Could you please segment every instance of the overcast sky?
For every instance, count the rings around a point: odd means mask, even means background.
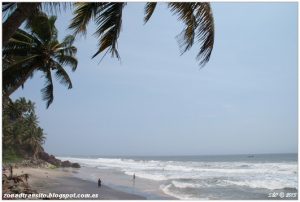
[[[123,26],[119,41],[119,52],[121,56],[121,62],[108,56],[100,63],[101,56],[92,60],[91,56],[97,51],[97,39],[92,35],[95,30],[93,24],[88,28],[88,36],[79,38],[76,42],[79,64],[76,72],[68,71],[73,83],[73,89],[69,90],[55,81],[54,94],[55,98],[53,104],[46,111],[46,103],[42,101],[40,90],[45,83],[40,74],[35,74],[34,78],[26,83],[24,90],[19,90],[13,95],[13,99],[24,96],[35,102],[41,126],[47,135],[45,149],[50,153],[58,155],[182,155],[268,153],[297,152],[297,3],[212,3],[215,22],[215,44],[210,62],[201,71],[195,58],[200,44],[195,44],[192,50],[181,56],[175,36],[183,30],[183,24],[177,21],[177,16],[172,16],[165,4],[160,4],[148,23],[143,25],[143,3],[130,3],[124,8]],[[70,11],[58,15],[57,26],[60,39],[70,32],[67,27],[72,16]]]

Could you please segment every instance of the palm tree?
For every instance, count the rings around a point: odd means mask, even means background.
[[[117,47],[117,42],[121,30],[123,9],[126,5],[126,3],[112,2],[100,2],[88,3],[79,2],[81,3],[75,3],[74,19],[73,17],[70,27],[74,32],[74,34],[82,33],[86,33],[88,23],[92,19],[94,20],[97,26],[96,34],[99,39],[99,47],[97,52],[93,56],[93,58],[101,53],[110,53],[112,57],[120,57]],[[185,27],[181,34],[178,36],[179,44],[182,49],[182,53],[183,53],[190,49],[194,43],[195,37],[200,44],[200,49],[197,55],[196,59],[200,61],[200,65],[206,64],[209,60],[212,52],[214,41],[214,22],[211,8],[209,3],[192,2],[192,3],[172,3],[167,3],[167,4],[172,13],[178,15],[178,18],[185,23]],[[145,10],[145,14],[144,23],[148,22],[156,7],[157,3],[154,2],[150,3],[146,3]]]
[[[4,12],[10,10],[14,10],[14,11],[7,19],[3,24],[2,27],[2,35],[3,33],[2,41],[3,45],[5,45],[11,37],[26,19],[35,12],[40,3],[11,3],[5,2],[7,3],[2,3],[3,8],[2,11]]]
[[[27,132],[24,136],[24,145],[26,145],[26,151],[31,153],[34,159],[36,159],[38,154],[42,151],[43,151],[43,149],[42,145],[44,144],[45,140],[45,136],[42,129],[36,125],[33,124],[29,126],[29,130]]]
[[[45,135],[42,130],[38,125],[38,118],[35,113],[34,108],[34,104],[30,101],[26,101],[25,98],[21,98],[7,105],[3,109],[3,147],[6,152],[9,150],[13,150],[17,153],[21,154],[24,156],[28,155],[36,158],[38,154],[43,150],[42,146],[45,139]]]
[[[62,42],[59,42],[57,38],[57,30],[55,26],[56,17],[52,16],[48,18],[46,14],[39,12],[35,17],[27,19],[26,30],[18,29],[16,32],[10,39],[8,43],[3,48],[3,59],[8,62],[3,62],[3,90],[5,95],[9,96],[27,81],[31,77],[35,71],[41,71],[44,75],[46,79],[45,86],[42,90],[43,100],[47,101],[47,109],[54,99],[53,92],[53,84],[51,71],[55,71],[55,77],[59,80],[61,84],[66,85],[69,89],[73,87],[71,81],[63,66],[70,66],[73,72],[77,67],[77,60],[75,56],[77,51],[76,47],[73,47],[74,37],[70,35],[66,36]]]
[[[99,50],[92,56],[94,57],[103,52],[107,53],[110,52],[111,56],[119,58],[120,56],[117,49],[117,41],[121,30],[122,20],[122,12],[126,3],[103,2],[85,3],[74,3],[75,6],[74,17],[69,28],[73,29],[75,34],[82,33],[86,33],[86,29],[87,25],[92,18],[95,21],[98,27],[96,33],[99,39]],[[197,55],[196,59],[200,61],[200,65],[204,65],[209,61],[212,51],[214,43],[214,22],[210,4],[197,2],[187,3],[169,2],[171,3],[167,3],[172,13],[178,15],[180,20],[181,20],[186,24],[185,28],[178,37],[179,44],[182,49],[182,54],[191,48],[196,38],[200,45],[200,49]],[[21,24],[23,22],[44,5],[47,5],[51,9],[59,8],[60,3],[32,3],[31,5],[28,3],[3,3],[3,12],[7,12],[9,10],[13,10],[12,14],[7,19],[3,24],[3,44],[5,45],[12,35]],[[156,7],[157,3],[153,2],[151,3],[146,3],[145,10],[145,23],[150,19]],[[64,5],[68,5],[65,2]],[[28,12],[29,8],[31,12]]]
[[[3,144],[4,148],[17,147],[21,147],[19,146],[23,144],[23,140],[24,132],[28,126],[28,124],[26,124],[26,120],[28,115],[34,112],[34,106],[32,102],[27,102],[24,98],[20,98],[14,102],[8,104],[3,107],[3,116],[2,120],[3,128]]]
[[[2,40],[2,44],[5,45],[12,36],[26,19],[32,17],[37,14],[39,10],[48,10],[53,11],[60,10],[60,6],[61,4],[66,8],[67,3],[45,3],[40,2],[24,3],[18,2],[20,3],[14,2],[3,2],[2,5],[2,11],[6,19],[3,23],[2,28],[2,33],[3,35]]]

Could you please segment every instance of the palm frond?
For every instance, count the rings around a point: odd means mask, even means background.
[[[3,15],[2,17],[4,22],[4,19],[10,15],[11,15],[11,14],[17,7],[17,3],[5,2],[3,2],[2,5],[2,11]]]
[[[117,3],[106,3],[100,8],[99,8],[96,19],[96,23],[98,26],[95,34],[99,37],[99,48],[97,52],[91,57],[93,58],[97,56],[97,55],[101,53],[108,48],[108,50],[111,54],[112,57],[116,56],[119,60],[120,57],[117,48],[117,41],[121,30],[122,20],[122,13],[123,7],[127,4],[125,3],[121,3],[115,2]]]
[[[31,53],[28,52],[29,49],[30,51],[32,47],[32,43],[28,42],[29,41],[20,40],[12,38],[11,38],[8,44],[5,44],[7,45],[3,47],[2,52],[2,56],[4,57],[8,57],[12,59],[15,59],[16,57],[23,56],[27,56],[31,54]]]
[[[75,46],[71,46],[69,47],[58,47],[55,51],[60,54],[65,55],[74,56],[77,52],[77,48]]]
[[[68,75],[66,71],[64,69],[60,64],[55,62],[54,64],[56,68],[55,71],[56,69],[55,76],[57,80],[59,80],[60,83],[68,87],[68,89],[71,89],[72,88],[72,84],[71,80]]]
[[[197,55],[197,59],[200,60],[200,65],[205,65],[209,60],[213,49],[214,43],[214,21],[211,8],[209,3],[197,3],[196,11],[196,15],[197,21],[199,25],[197,29],[197,38],[201,45],[201,49]]]
[[[74,57],[69,55],[65,55],[59,54],[60,55],[56,55],[55,57],[58,61],[60,64],[70,66],[73,72],[76,70],[78,63],[77,59]]]
[[[57,17],[55,16],[50,16],[49,18],[48,16],[49,29],[51,33],[51,40],[53,41],[57,40],[57,36],[58,34],[57,27],[56,29],[55,23],[57,19]]]
[[[36,45],[40,45],[43,43],[39,40],[40,39],[36,37],[24,31],[25,30],[18,29],[15,34],[10,38],[13,39],[21,41],[27,42],[32,44],[32,46]],[[10,42],[11,41],[7,42],[10,43]]]
[[[72,20],[70,25],[69,28],[73,30],[75,35],[81,33],[85,35],[86,33],[86,28],[90,20],[96,16],[98,8],[102,6],[105,3],[91,3],[89,2],[85,3],[80,2],[73,4],[75,5],[75,9],[73,13],[75,15]]]
[[[54,99],[53,90],[53,83],[50,69],[47,69],[45,73],[46,73],[45,76],[46,79],[45,86],[41,91],[42,93],[42,98],[45,102],[46,100],[46,108],[49,108],[50,104],[52,103]]]
[[[68,9],[72,8],[72,3],[70,2],[43,2],[43,3],[40,8],[43,11],[51,15],[55,15],[61,12],[61,10],[66,11]]]
[[[145,11],[144,23],[147,23],[148,21],[151,17],[156,7],[157,3],[155,2],[148,2],[147,4],[146,2]]]
[[[6,68],[10,70],[8,71],[18,71],[18,68],[22,68],[22,66],[30,64],[34,63],[33,62],[32,60],[37,59],[35,58],[39,57],[39,55],[30,55],[27,57],[22,57],[18,60],[16,60]],[[3,71],[4,75],[6,72],[7,71]],[[14,70],[15,69],[17,70]]]
[[[2,12],[5,12],[11,9],[16,8],[17,4],[16,6],[17,3],[5,2],[3,2],[2,5]]]
[[[193,12],[194,10],[194,4],[196,3],[179,3],[175,2],[177,3],[169,3],[168,5],[171,10],[173,13],[178,15],[179,20],[182,20],[185,24],[186,26],[184,30],[177,36],[179,44],[182,50],[181,51],[182,54],[191,48],[194,42],[195,32],[196,27],[197,29],[197,22]]]
[[[195,59],[200,60],[200,65],[202,66],[206,64],[209,60],[213,48],[214,40],[214,24],[213,17],[211,12],[210,3],[181,3],[175,2],[177,3],[168,3],[169,7],[173,13],[178,15],[180,20],[184,22],[186,26],[184,30],[177,37],[182,54],[184,53],[192,47],[194,42],[196,36],[200,45],[200,50]]]
[[[36,13],[38,14],[31,16],[31,17],[27,19],[26,23],[25,28],[31,31],[34,36],[44,42],[50,41],[52,39],[56,39],[57,37],[57,30],[54,25],[56,18],[55,16],[50,16],[48,19],[48,17],[45,13],[39,12]]]
[[[29,46],[25,43],[14,43],[7,46],[5,47],[2,52],[2,56],[5,58],[9,58],[13,60],[18,59],[18,57],[22,57],[30,55],[30,53],[28,53],[28,49],[32,47],[30,46]]]
[[[63,40],[63,42],[61,43],[63,47],[67,47],[72,46],[75,40],[75,37],[72,35],[67,35]]]
[[[29,77],[33,75],[33,73],[35,70],[34,61],[33,63],[32,61],[27,63],[21,64],[23,63],[15,64],[6,69],[2,72],[3,74],[3,90],[8,96],[13,92],[20,86],[24,84]]]
[[[11,38],[9,42],[10,42],[12,43],[7,46],[16,45],[22,45],[27,47],[31,47],[32,46],[32,42],[28,42],[12,38]]]

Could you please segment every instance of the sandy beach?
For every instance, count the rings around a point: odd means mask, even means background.
[[[103,185],[98,189],[97,182],[93,183],[93,182],[77,178],[72,175],[78,171],[78,169],[70,168],[59,168],[55,169],[43,168],[18,168],[14,170],[14,175],[20,175],[25,173],[29,174],[29,179],[28,181],[29,185],[39,193],[49,194],[47,193],[64,194],[98,194],[98,197],[94,198],[79,198],[84,199],[121,200],[142,200],[146,199],[145,197],[133,194],[128,193],[113,189],[105,185]],[[77,199],[76,197],[71,199]]]

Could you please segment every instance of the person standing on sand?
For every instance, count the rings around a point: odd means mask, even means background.
[[[100,189],[101,185],[101,179],[99,177],[98,182],[98,186]]]
[[[133,180],[135,180],[135,172],[133,175]]]
[[[13,176],[13,169],[12,165],[9,165],[10,177],[11,179]]]
[[[25,181],[28,182],[29,175],[28,174],[24,174]],[[48,176],[47,175],[47,177],[48,177]]]

